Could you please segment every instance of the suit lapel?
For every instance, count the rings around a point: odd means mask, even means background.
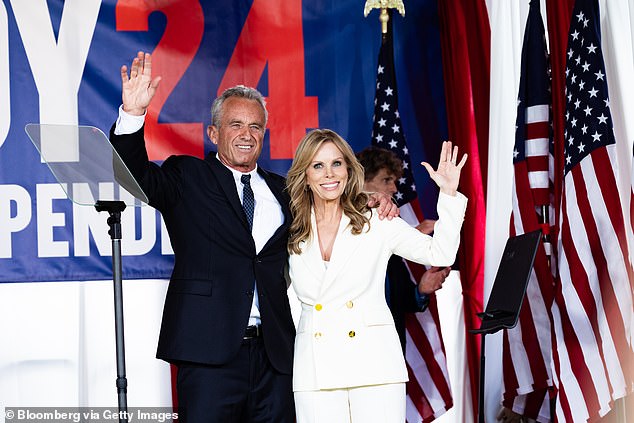
[[[333,250],[331,256],[331,260],[327,269],[324,282],[322,286],[322,293],[326,291],[332,284],[336,280],[337,276],[357,251],[358,247],[361,245],[362,237],[352,234],[350,229],[350,219],[343,213],[340,223],[339,229],[333,246]]]
[[[216,158],[215,153],[211,153],[207,155],[206,160],[212,168],[214,174],[217,178],[221,189],[224,193],[229,203],[244,227],[249,233],[251,232],[241,203],[236,189],[236,185],[230,170],[228,169]]]
[[[337,276],[357,250],[361,243],[362,237],[351,234],[349,225],[350,219],[344,214],[341,218],[330,261],[326,270],[323,262],[321,252],[319,246],[314,210],[311,214],[311,231],[313,235],[311,241],[306,243],[302,250],[301,256],[315,277],[322,281],[320,292],[320,297],[323,296],[335,280]]]
[[[243,226],[245,230],[250,231],[242,205],[235,187],[235,182],[232,173],[216,157],[214,152],[207,155],[206,160],[212,168],[214,174],[217,178],[220,186],[233,210]],[[280,204],[284,217],[284,221],[269,240],[263,248],[263,250],[271,243],[281,236],[286,236],[286,231],[291,222],[291,218],[288,195],[284,192],[284,186],[281,184],[266,171],[258,165],[258,173],[265,181],[277,200]]]
[[[301,253],[299,257],[304,261],[309,270],[311,275],[322,284],[325,276],[326,270],[322,257],[320,249],[314,210],[311,210],[311,232],[312,236],[308,241],[303,241],[300,245]]]
[[[285,191],[285,186],[279,183],[277,179],[273,177],[270,173],[258,166],[258,173],[265,181],[267,185],[281,206],[284,218],[282,224],[275,232],[267,242],[263,248],[264,249],[271,243],[277,240],[282,235],[287,236],[287,230],[290,225],[292,218],[289,207],[289,198]]]
[[[257,172],[263,178],[282,207],[283,212],[285,217],[285,222],[290,218],[289,201],[288,195],[285,192],[285,186],[280,184],[275,178],[267,171],[258,166]]]

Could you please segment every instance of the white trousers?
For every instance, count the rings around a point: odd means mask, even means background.
[[[405,403],[406,387],[405,383],[388,384],[328,390],[294,392],[297,423],[405,423]]]

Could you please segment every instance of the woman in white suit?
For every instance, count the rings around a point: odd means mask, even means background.
[[[360,422],[403,423],[405,419],[405,383],[408,377],[399,339],[385,297],[385,274],[388,261],[392,253],[425,265],[448,266],[454,262],[467,200],[457,189],[461,170],[466,161],[466,154],[458,164],[458,150],[448,142],[443,143],[439,166],[435,172],[428,163],[422,163],[441,190],[438,202],[438,218],[433,237],[423,234],[400,219],[380,220],[367,206],[367,195],[361,192],[364,181],[363,170],[350,146],[335,132],[328,130],[313,130],[301,140],[287,178],[287,186],[291,199],[292,222],[289,241],[289,275],[302,307],[294,348],[293,385],[298,423],[313,422]]]

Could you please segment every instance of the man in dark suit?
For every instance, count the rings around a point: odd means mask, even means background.
[[[206,132],[218,150],[202,159],[189,156],[171,156],[160,166],[148,160],[143,131],[144,116],[160,82],[160,77],[151,78],[151,54],[140,52],[132,63],[129,76],[126,65],[121,68],[123,103],[110,137],[112,143],[149,199],[149,204],[161,212],[169,232],[175,256],[175,263],[165,301],[157,357],[178,365],[177,388],[181,422],[294,422],[294,407],[291,383],[292,358],[295,329],[291,315],[284,272],[288,257],[287,251],[288,229],[292,218],[289,210],[284,178],[257,167],[268,117],[263,97],[256,89],[239,86],[230,88],[214,101],[212,108],[212,123]],[[378,214],[395,214],[386,201],[382,201]]]
[[[451,269],[447,268],[432,267],[425,272],[418,283],[414,283],[409,270],[401,257],[392,255],[388,263],[386,278],[386,298],[394,319],[396,329],[400,339],[403,351],[405,351],[406,338],[405,333],[405,314],[424,311],[427,307],[429,302],[429,295],[441,288]],[[357,157],[364,168],[365,175],[364,190],[372,192],[381,192],[391,196],[397,193],[396,181],[402,176],[402,162],[395,154],[388,150],[372,146],[357,153]],[[435,220],[425,220],[416,227],[423,233],[431,234]]]

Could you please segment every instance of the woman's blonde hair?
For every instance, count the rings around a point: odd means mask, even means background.
[[[299,245],[302,241],[309,240],[313,234],[311,234],[311,208],[313,204],[313,192],[308,188],[306,172],[318,150],[325,142],[331,142],[342,152],[348,173],[348,179],[340,200],[343,212],[351,220],[352,234],[360,234],[365,224],[369,224],[369,220],[366,216],[368,196],[362,192],[364,181],[364,172],[353,151],[349,144],[334,131],[326,129],[315,129],[307,134],[300,142],[297,148],[293,162],[288,172],[286,186],[291,199],[290,204],[293,221],[290,227],[290,234],[288,248],[289,254],[297,254],[301,253]]]

